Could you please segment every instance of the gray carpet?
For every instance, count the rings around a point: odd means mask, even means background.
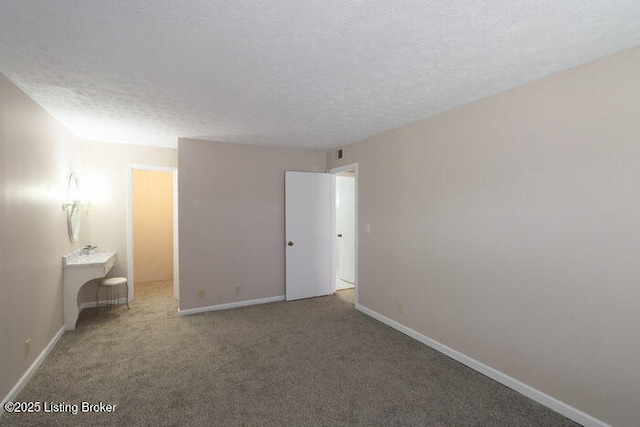
[[[77,330],[66,333],[20,394],[18,401],[37,401],[63,409],[86,402],[116,405],[113,413],[63,413],[5,414],[0,420],[0,426],[66,425],[288,425],[443,425],[555,426],[576,424],[552,411],[355,310],[352,303],[353,291],[342,291],[337,295],[293,302],[276,303],[182,317],[176,316],[177,303],[170,297],[171,287],[158,285],[156,290],[137,297],[130,311],[121,306],[96,318],[93,310],[82,311]]]

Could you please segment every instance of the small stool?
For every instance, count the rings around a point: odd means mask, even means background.
[[[129,289],[127,279],[124,277],[113,277],[111,278],[106,278],[98,279],[96,283],[96,316],[98,316],[99,310],[99,291],[101,287],[106,288],[107,292],[107,308],[111,308],[111,302],[114,298],[113,297],[114,288],[115,289],[124,284],[126,288],[126,304],[128,309],[130,309],[128,302],[128,293]],[[119,305],[119,295],[120,294],[116,293],[116,300]]]

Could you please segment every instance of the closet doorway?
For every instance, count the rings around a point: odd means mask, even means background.
[[[173,168],[130,166],[128,176],[129,185],[128,224],[128,279],[131,286],[131,297],[148,293],[171,296],[178,299],[177,242],[177,171]]]

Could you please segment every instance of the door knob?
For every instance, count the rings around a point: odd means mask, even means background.
[[[289,245],[287,246],[293,246],[293,242],[291,241],[290,240],[287,244]]]

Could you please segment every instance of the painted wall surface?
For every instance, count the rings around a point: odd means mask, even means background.
[[[133,226],[135,283],[173,280],[173,173],[169,172],[137,169],[133,171]]]
[[[324,153],[318,152],[210,142],[186,139],[179,139],[179,172],[180,306],[181,310],[284,295],[284,171],[289,170],[324,172],[326,161]],[[205,297],[199,298],[198,289],[205,289]],[[235,285],[240,285],[240,293],[235,292]]]
[[[63,324],[62,295],[62,256],[80,246],[83,240],[73,245],[68,240],[65,214],[62,208],[69,175],[78,165],[77,150],[79,140],[4,76],[0,74],[0,285],[2,292],[0,300],[0,399],[4,398],[61,328]],[[31,351],[25,355],[25,341],[31,338]]]
[[[100,251],[117,251],[117,262],[108,276],[127,276],[127,219],[126,215],[127,193],[127,169],[129,165],[137,165],[177,167],[177,149],[138,145],[83,141],[80,145],[80,153],[82,161],[81,175],[93,198],[91,206],[83,224],[85,238],[88,244],[97,245]],[[81,303],[95,301],[95,287],[88,285],[81,289],[79,299]]]
[[[598,61],[516,88],[420,122],[344,147],[345,158],[338,162],[327,156],[330,167],[359,162],[359,303],[614,426],[635,426],[640,418],[640,270],[638,266],[640,242],[640,47]],[[403,305],[402,314],[397,313],[397,303]]]

